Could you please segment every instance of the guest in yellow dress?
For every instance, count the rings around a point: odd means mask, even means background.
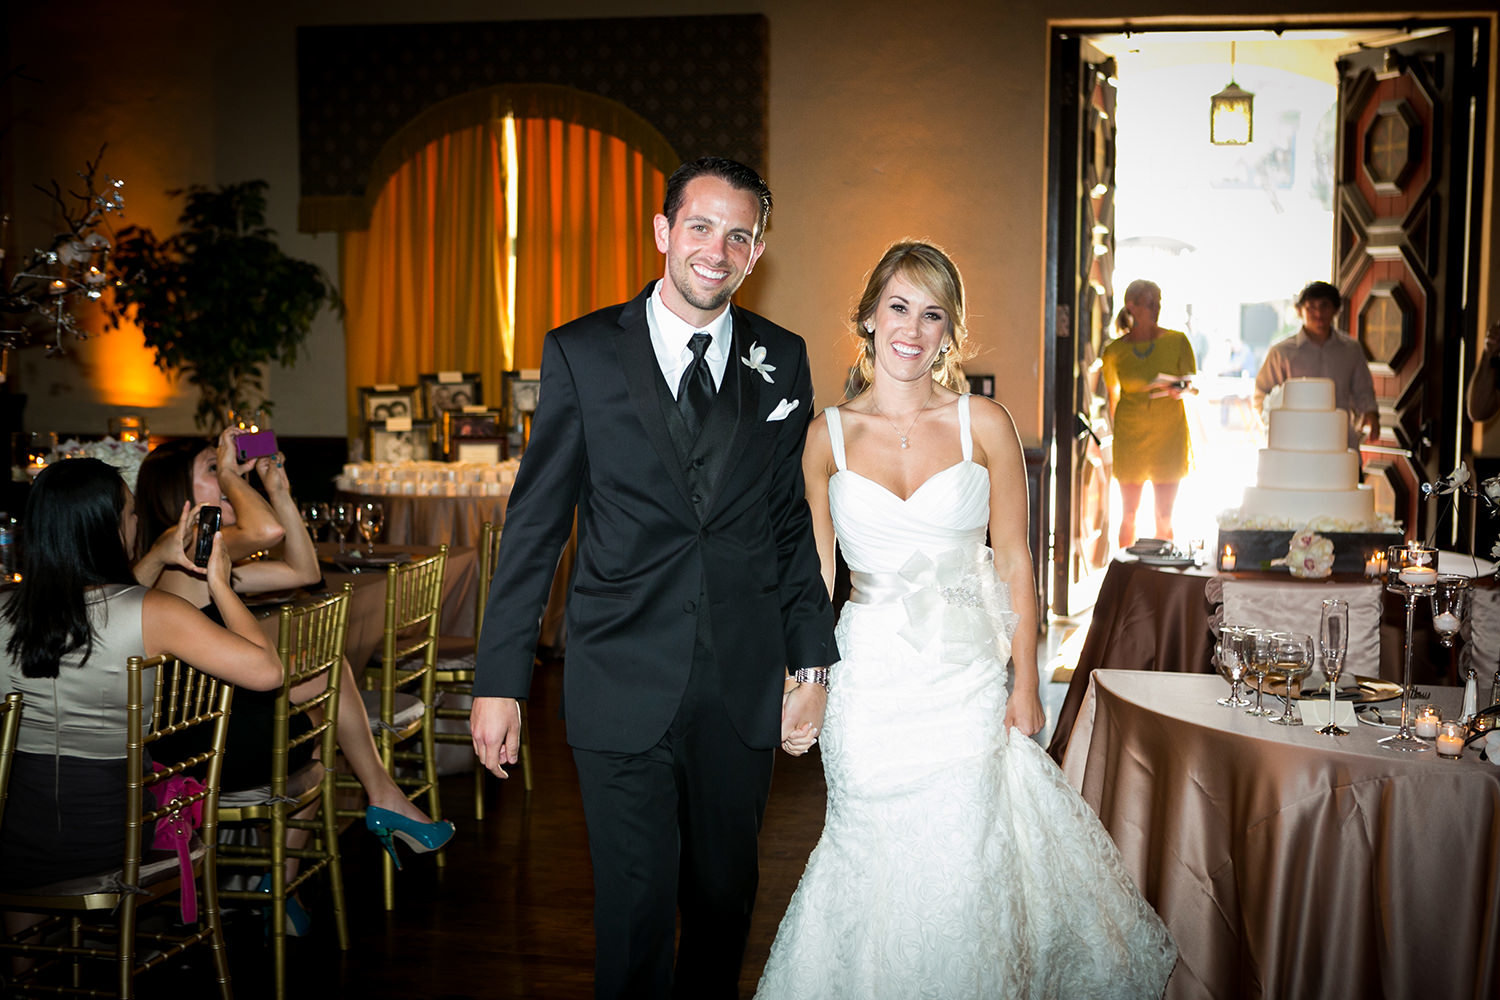
[[[1190,467],[1189,431],[1182,396],[1193,391],[1187,378],[1197,371],[1191,343],[1183,333],[1158,327],[1161,296],[1157,284],[1140,278],[1126,288],[1123,307],[1115,321],[1121,336],[1107,345],[1101,358],[1113,430],[1113,471],[1121,490],[1123,507],[1118,537],[1121,548],[1130,545],[1136,537],[1135,521],[1144,483],[1152,482],[1156,522],[1155,537],[1172,540],[1172,515],[1179,483]]]

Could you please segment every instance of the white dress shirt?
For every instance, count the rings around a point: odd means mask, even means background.
[[[674,398],[677,394],[682,377],[694,356],[689,345],[692,335],[699,332],[708,333],[713,339],[705,354],[716,388],[721,386],[729,357],[732,339],[732,320],[728,305],[706,326],[696,328],[673,313],[661,300],[661,281],[658,280],[648,301],[647,318],[653,348],[659,367]]]

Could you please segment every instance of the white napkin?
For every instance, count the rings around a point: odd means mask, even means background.
[[[1320,728],[1328,724],[1329,704],[1325,697],[1320,699],[1302,700],[1298,702],[1304,725]],[[1351,728],[1358,724],[1352,702],[1338,700],[1335,704],[1334,719],[1336,725],[1345,728]]]

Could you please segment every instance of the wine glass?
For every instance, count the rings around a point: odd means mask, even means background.
[[[339,543],[339,555],[346,554],[346,538],[356,522],[356,505],[350,502],[335,502],[330,509],[330,522],[334,529]]]
[[[1232,686],[1228,696],[1216,700],[1217,704],[1227,707],[1246,707],[1250,705],[1249,699],[1241,696],[1240,685],[1245,675],[1247,654],[1246,627],[1229,625],[1220,629],[1220,641],[1216,647],[1216,662],[1219,672]]]
[[[1337,681],[1341,673],[1347,650],[1347,640],[1349,613],[1348,601],[1340,599],[1325,599],[1322,603],[1319,643],[1322,670],[1329,690],[1329,722],[1318,730],[1319,734],[1330,736],[1348,735],[1348,731],[1336,725]]]
[[[1256,692],[1255,704],[1246,710],[1247,715],[1263,717],[1274,713],[1263,706],[1263,692],[1266,676],[1274,666],[1276,649],[1275,632],[1269,629],[1256,628],[1247,630],[1248,657],[1246,666],[1249,673],[1256,678],[1255,688]]]
[[[373,544],[383,524],[384,513],[382,504],[377,501],[369,501],[359,504],[356,511],[356,522],[360,535],[365,539],[368,555],[373,556]]]
[[[328,523],[330,516],[328,505],[324,503],[315,501],[304,502],[300,509],[302,520],[314,543],[319,541],[324,525]]]
[[[1279,632],[1274,634],[1275,650],[1274,677],[1280,679],[1283,685],[1284,712],[1269,720],[1274,724],[1289,726],[1301,726],[1302,721],[1299,715],[1293,714],[1292,703],[1295,693],[1300,691],[1300,680],[1313,669],[1313,641],[1311,636],[1304,633]]]

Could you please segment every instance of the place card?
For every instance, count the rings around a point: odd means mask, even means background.
[[[1317,698],[1297,702],[1305,726],[1321,728],[1329,724],[1329,705],[1327,699]],[[1335,705],[1333,723],[1344,728],[1352,728],[1358,724],[1353,703],[1349,701],[1337,701]]]

